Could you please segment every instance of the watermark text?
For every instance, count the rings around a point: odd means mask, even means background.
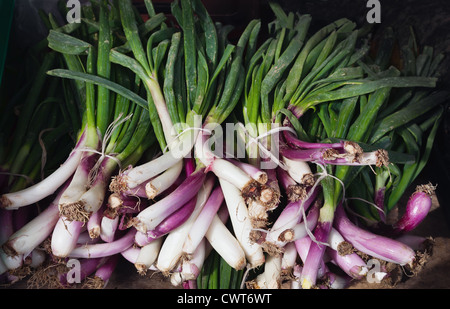
[[[68,0],[67,3],[66,7],[71,9],[67,12],[66,16],[66,19],[68,23],[81,23],[81,4],[79,0]]]

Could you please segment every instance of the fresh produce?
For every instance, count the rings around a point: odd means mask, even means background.
[[[15,141],[2,166],[5,176],[0,200],[2,245],[0,269],[6,283],[28,265],[35,265],[29,281],[32,286],[71,287],[67,262],[80,261],[84,287],[104,288],[121,260],[133,263],[138,273],[161,272],[173,285],[189,288],[343,288],[352,280],[365,280],[374,259],[383,265],[375,276],[381,280],[391,279],[392,264],[414,273],[429,252],[407,236],[421,222],[430,210],[435,184],[420,185],[407,202],[405,214],[392,225],[385,218],[402,201],[428,161],[448,93],[438,88],[438,68],[443,55],[436,55],[431,47],[417,48],[413,34],[403,50],[403,68],[391,66],[394,36],[391,28],[371,52],[368,33],[348,19],[341,19],[312,31],[313,16],[284,11],[277,3],[270,3],[275,19],[267,25],[252,19],[233,42],[228,36],[233,27],[214,22],[200,0],[182,0],[171,3],[171,19],[156,11],[151,1],[145,0],[146,21],[129,0],[99,1],[83,6],[81,24],[58,25],[53,15],[41,16],[49,29],[42,63],[19,118],[4,118],[4,137]],[[45,154],[48,162],[62,162],[38,180],[38,165],[15,169],[26,160],[39,162],[38,133],[51,128],[53,134]],[[34,180],[32,185],[12,181],[17,173]],[[66,137],[72,137],[66,152],[56,146]],[[41,210],[29,216],[23,212],[39,204]],[[51,113],[53,122],[42,122],[42,113]],[[12,114],[13,100],[0,108]],[[52,86],[43,91],[43,82],[48,80]],[[13,225],[13,220],[22,220],[22,225]],[[38,98],[44,98],[42,105],[37,105]]]

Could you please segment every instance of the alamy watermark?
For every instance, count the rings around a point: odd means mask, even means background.
[[[375,23],[381,23],[381,4],[379,0],[368,0],[367,3],[366,7],[371,9],[367,12],[366,17],[367,22],[372,24]]]
[[[381,23],[381,4],[379,0],[368,0],[366,6],[366,7],[371,9],[366,13],[366,19],[368,23]],[[81,4],[79,0],[68,0],[66,7],[70,9],[67,14],[66,17],[68,23],[81,23]]]
[[[66,6],[66,7],[70,9],[67,13],[66,15],[66,19],[68,23],[81,23],[81,4],[79,0],[68,0]]]
[[[66,266],[70,269],[67,273],[66,275],[66,279],[69,284],[80,283],[81,283],[81,264],[79,260],[75,259],[69,259],[66,264]]]
[[[372,283],[377,283],[377,284],[381,283],[384,278],[389,274],[383,270],[382,269],[380,260],[376,259],[371,259],[367,261],[366,266],[368,270],[366,277],[367,282]]]

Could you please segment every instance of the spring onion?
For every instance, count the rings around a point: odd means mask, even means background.
[[[370,258],[413,269],[425,249],[425,239],[408,237],[429,212],[436,185],[423,186],[408,199],[405,212],[394,224],[388,224],[386,218],[427,164],[448,94],[438,88],[437,69],[443,57],[428,46],[418,53],[412,36],[405,49],[405,67],[399,69],[390,64],[394,35],[389,28],[378,50],[369,53],[370,36],[345,17],[314,30],[312,15],[284,11],[279,4],[269,3],[275,19],[266,26],[258,18],[250,21],[233,41],[230,26],[215,22],[200,0],[181,0],[170,3],[171,20],[156,11],[150,0],[145,1],[148,19],[144,20],[131,0],[111,1],[101,0],[84,7],[81,24],[60,26],[52,14],[42,17],[49,30],[45,42],[48,47],[29,86],[18,87],[16,96],[0,110],[6,114],[0,120],[14,143],[11,148],[0,147],[2,194],[0,198],[1,239],[0,273],[16,281],[30,265],[44,265],[36,274],[54,278],[49,285],[70,288],[66,260],[77,259],[82,264],[85,287],[104,288],[122,258],[131,263],[140,275],[157,270],[173,285],[185,288],[343,288],[352,280],[368,279]],[[383,265],[376,278],[389,278],[391,271]],[[21,116],[8,118],[22,99]],[[42,116],[49,114],[49,124],[41,121]],[[68,144],[58,152],[57,143]],[[35,211],[33,204],[46,207]]]

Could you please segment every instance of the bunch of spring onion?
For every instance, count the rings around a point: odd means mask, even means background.
[[[156,269],[171,277],[174,283],[195,280],[211,246],[218,252],[231,267],[238,270],[247,266],[256,267],[265,262],[261,246],[249,242],[251,226],[247,220],[242,221],[246,211],[246,200],[264,200],[270,202],[271,190],[256,181],[241,167],[214,155],[205,141],[213,130],[223,122],[234,108],[242,93],[244,51],[250,42],[251,32],[259,30],[259,21],[254,21],[249,24],[234,47],[226,41],[230,27],[215,27],[200,1],[182,1],[180,7],[177,2],[172,5],[172,11],[182,31],[164,24],[146,39],[146,53],[130,1],[119,2],[121,21],[128,45],[119,49],[113,49],[110,54],[111,61],[131,69],[143,82],[147,91],[147,96],[154,104],[154,110],[162,126],[162,134],[157,136],[162,149],[162,154],[149,162],[126,169],[114,178],[110,186],[114,196],[121,200],[137,195],[144,198],[157,199],[150,206],[139,212],[130,222],[138,231],[135,238],[139,253],[133,261],[140,272],[144,272],[155,263]],[[227,217],[220,219],[216,214],[224,199],[228,201],[225,214],[230,214],[235,237],[225,225]],[[195,144],[195,161],[188,160],[181,181],[179,177],[184,160],[192,151]],[[157,17],[150,2],[146,2],[150,21]],[[159,74],[158,68],[163,68],[163,74]],[[220,181],[220,187],[217,186],[216,176]],[[164,58],[166,66],[160,65]],[[167,48],[167,59],[163,54]],[[173,185],[178,181],[177,186],[174,190]],[[176,126],[182,122],[185,126]]]
[[[410,156],[402,165],[393,163],[387,168],[377,168],[375,173],[368,173],[364,171],[360,176],[360,180],[348,189],[359,193],[361,197],[377,206],[369,212],[364,212],[364,208],[357,206],[363,213],[366,219],[386,224],[386,216],[400,200],[407,189],[416,179],[425,166],[430,155],[442,113],[442,103],[446,101],[447,93],[443,91],[435,91],[427,89],[406,89],[396,92],[389,107],[381,112],[374,126],[374,132],[368,142],[382,144],[385,148],[404,153]],[[435,55],[432,47],[424,46],[422,53],[418,49],[412,32],[407,46],[403,46],[404,56],[402,74],[406,76],[438,76],[438,68],[443,56],[439,54]],[[416,214],[422,216],[427,213],[431,204],[431,196],[435,188],[430,184],[422,184],[417,187],[417,191],[422,191],[416,195],[419,199],[428,195],[425,199],[428,206]],[[393,36],[392,30],[388,29],[385,40],[389,42],[384,53],[389,56],[392,52]],[[404,231],[407,232],[421,222],[423,217]],[[403,222],[402,227],[398,226],[398,232],[406,227]],[[387,128],[391,128],[389,134],[385,134]],[[365,189],[361,191],[361,185],[365,185]]]
[[[84,24],[79,27],[59,27],[50,15],[49,21],[52,28],[47,39],[49,47],[61,54],[64,65],[76,74],[94,74],[108,80],[116,91],[79,79],[72,84],[73,96],[79,105],[82,122],[78,132],[74,132],[77,138],[75,146],[64,163],[43,180],[22,190],[6,193],[2,197],[2,207],[5,212],[31,205],[48,198],[55,198],[45,210],[9,237],[2,248],[9,257],[27,255],[35,248],[42,245],[47,238],[51,237],[49,252],[51,260],[75,257],[86,259],[86,263],[98,266],[109,265],[109,276],[115,264],[107,261],[117,261],[116,255],[125,248],[117,246],[104,251],[112,240],[119,238],[125,247],[130,246],[136,230],[128,230],[125,223],[120,228],[112,222],[108,222],[104,206],[108,197],[108,188],[111,175],[123,164],[134,164],[155,141],[146,104],[132,104],[130,100],[119,94],[126,86],[139,92],[139,81],[134,75],[120,71],[110,64],[109,57],[111,48],[120,42],[113,34],[110,23],[113,17],[118,13],[104,2],[95,7],[85,7],[86,15],[99,21],[95,26]],[[82,245],[86,240],[85,234],[102,223],[105,227],[100,234],[89,233],[91,240],[99,242],[98,253],[91,252],[87,254]],[[65,78],[64,73],[56,70],[48,74]],[[135,94],[132,98],[140,98]],[[80,34],[80,38],[73,36]]]
[[[72,107],[65,99],[67,99],[67,86],[58,79],[47,76],[46,71],[57,66],[58,59],[56,53],[47,51],[43,42],[39,42],[26,52],[26,61],[22,60],[23,54],[10,53],[1,90],[2,94],[2,130],[0,186],[1,193],[17,192],[44,178],[56,169],[64,160],[71,148],[58,146],[60,143],[67,144],[72,142],[71,132],[73,127],[77,126],[76,119],[69,117],[68,112]],[[29,251],[15,256],[8,256],[5,251],[1,248],[0,271],[2,284],[13,283],[21,279],[42,264],[45,258],[45,252],[39,248],[33,248]],[[43,201],[33,207],[10,210],[1,209],[1,242],[2,246],[16,232],[45,209],[47,201]]]
[[[418,271],[428,258],[431,253],[432,238],[413,235],[414,230],[426,217],[432,206],[432,199],[436,186],[430,183],[423,183],[412,186],[428,162],[442,114],[442,106],[448,96],[447,91],[423,89],[417,89],[405,89],[394,94],[389,104],[385,110],[381,111],[374,125],[373,134],[368,138],[371,143],[383,144],[388,149],[408,155],[405,159],[403,164],[392,163],[387,167],[375,168],[374,172],[362,171],[350,185],[348,190],[353,198],[348,200],[350,217],[355,217],[374,233],[398,240],[419,253],[408,262],[416,267],[412,272]],[[433,48],[426,46],[421,51],[417,46],[413,32],[407,45],[402,48],[403,54],[403,61],[402,74],[406,76],[439,76],[439,64],[443,57],[442,54],[435,54]],[[395,37],[391,29],[388,29],[380,46],[384,49],[379,52],[389,57],[391,55]],[[398,218],[391,218],[390,213],[397,207],[399,211]],[[402,278],[390,277],[394,283]],[[390,129],[388,134],[384,134],[388,128]],[[376,59],[379,63],[383,63],[380,59]]]
[[[60,142],[66,143],[72,141],[68,133],[70,129],[68,118],[64,118],[64,93],[57,90],[62,84],[56,79],[46,77],[46,71],[54,66],[56,58],[54,53],[44,53],[37,44],[29,54],[29,61],[22,67],[18,65],[14,66],[14,72],[8,69],[2,88],[3,95],[2,108],[2,126],[3,130],[2,155],[1,181],[0,188],[1,192],[16,192],[37,181],[55,169],[71,149],[61,149],[57,156],[52,156],[50,162],[47,161],[47,153],[53,153]],[[1,280],[2,284],[13,283],[21,279],[42,264],[45,257],[44,251],[38,249],[13,257],[8,256],[1,248],[0,266]],[[1,244],[5,243],[12,234],[21,228],[30,220],[36,216],[45,204],[35,207],[16,210],[1,210],[0,219]],[[32,78],[28,79],[21,74],[26,69]],[[14,83],[20,87],[12,87]],[[18,80],[24,81],[16,84]]]
[[[259,231],[255,241],[261,242],[268,253],[278,257],[272,261],[278,265],[278,281],[271,275],[264,277],[264,272],[256,278],[256,287],[279,286],[282,260],[286,244],[306,235],[310,242],[298,242],[297,251],[301,252],[300,243],[306,247],[308,254],[302,258],[303,264],[298,279],[304,289],[316,285],[321,276],[330,276],[329,272],[324,272],[324,257],[329,248],[336,250],[330,238],[343,231],[333,229],[334,213],[341,199],[351,199],[345,189],[365,166],[389,169],[389,163],[402,164],[405,158],[386,145],[373,143],[395,128],[376,121],[381,108],[388,106],[392,114],[397,113],[398,105],[391,105],[389,100],[392,89],[400,88],[406,91],[416,91],[435,86],[436,79],[424,76],[401,76],[401,72],[394,68],[378,66],[374,69],[365,60],[366,45],[354,50],[361,31],[354,30],[355,25],[347,20],[339,20],[323,28],[306,40],[293,40],[283,44],[283,37],[304,38],[305,25],[309,25],[309,16],[299,16],[298,21],[274,5],[275,12],[278,17],[280,33],[276,34],[274,41],[269,40],[260,48],[261,55],[255,53],[255,61],[247,79],[251,81],[244,106],[243,119],[258,129],[255,138],[267,132],[267,126],[273,122],[280,126],[288,124],[297,129],[297,136],[285,129],[278,149],[282,158],[279,181],[284,184],[286,194],[290,197],[294,188],[294,199],[281,213],[267,231]],[[405,250],[402,244],[384,238],[386,245],[377,244],[374,248],[356,248],[368,255],[404,265],[414,263],[415,257],[412,250]],[[407,119],[395,114],[397,126],[413,124],[426,112],[444,101],[447,93],[441,92],[429,99],[435,104],[424,102],[416,103],[418,109],[408,112]],[[364,261],[350,250],[353,265],[346,262],[344,271],[354,278],[362,278],[366,269]],[[314,213],[315,208],[301,221],[319,188],[323,192],[319,195],[323,200],[318,220]],[[377,250],[382,252],[392,250],[400,257],[397,261],[388,255],[379,254]],[[378,55],[377,64],[385,60],[386,50],[381,50]],[[266,221],[267,215],[262,208],[257,218]],[[317,167],[314,181],[311,177],[314,163]],[[360,101],[360,113],[356,115],[355,106]],[[370,134],[378,134],[377,139],[370,139]],[[288,116],[283,124],[280,114]],[[428,125],[432,124],[435,118],[429,118]],[[263,151],[271,151],[267,144]],[[404,194],[404,187],[396,193]],[[339,223],[344,213],[340,210]],[[346,231],[342,240],[351,232]],[[402,109],[402,114],[406,114],[406,109]],[[426,213],[430,208],[423,207]]]
[[[119,2],[123,27],[132,52],[133,58],[116,51],[111,52],[111,60],[132,69],[144,82],[148,91],[148,97],[153,99],[158,117],[163,125],[164,138],[167,145],[160,156],[148,162],[125,170],[114,178],[110,188],[117,194],[127,195],[145,192],[144,197],[154,198],[161,194],[166,195],[135,216],[132,224],[138,231],[136,238],[140,237],[141,253],[147,245],[155,247],[157,242],[161,245],[155,266],[159,271],[172,276],[172,280],[180,282],[196,279],[205,257],[208,246],[212,246],[233,269],[242,269],[249,263],[252,268],[261,265],[264,259],[260,246],[249,243],[250,226],[238,218],[245,217],[246,199],[261,199],[264,187],[257,182],[240,167],[214,154],[208,140],[212,132],[225,121],[236,105],[242,93],[244,52],[251,41],[251,33],[260,26],[258,21],[251,22],[243,32],[236,45],[230,44],[226,38],[231,28],[214,24],[200,1],[184,1],[172,3],[172,12],[181,30],[163,27],[147,39],[147,53],[144,52],[143,45],[135,30],[137,26],[128,1]],[[157,65],[151,56],[159,53],[148,51],[154,46],[159,46],[163,42],[170,42],[164,74],[161,78],[155,72]],[[192,172],[171,192],[167,190],[177,179],[183,158],[195,153]],[[220,219],[215,215],[225,199],[233,225],[234,235],[225,227],[226,218]],[[160,237],[167,235],[162,243]]]

